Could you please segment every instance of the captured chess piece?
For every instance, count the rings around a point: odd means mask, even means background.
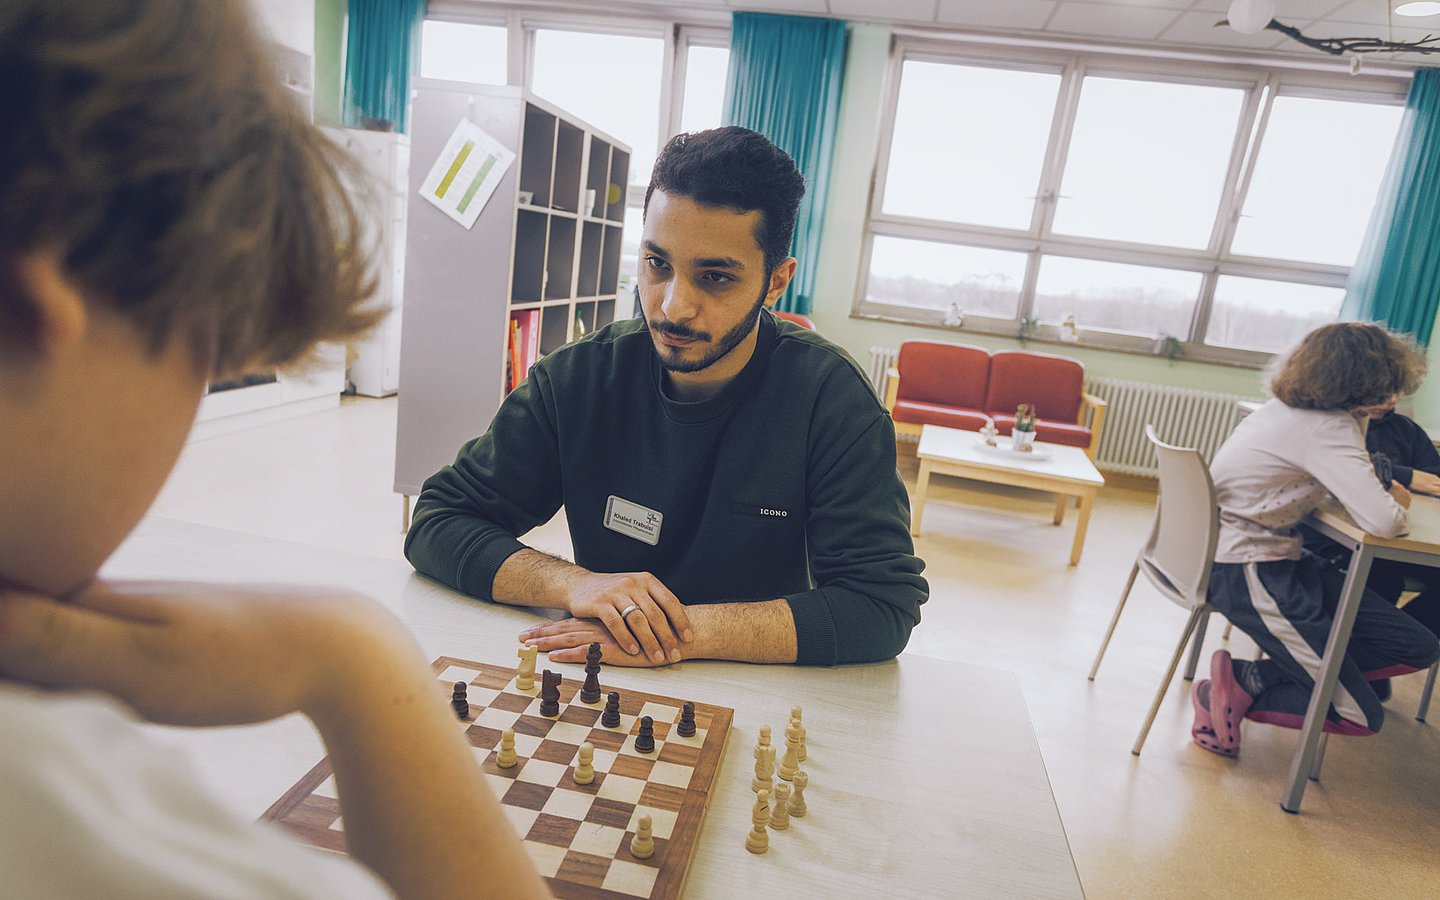
[[[785,781],[791,781],[799,767],[798,752],[798,743],[790,738],[787,733],[786,740],[786,748],[777,770],[778,777]]]
[[[562,680],[561,673],[544,670],[542,674],[541,702],[539,710],[540,715],[545,718],[559,718],[559,690]]]
[[[808,775],[803,771],[797,771],[793,779],[794,793],[789,803],[788,812],[791,817],[805,817],[807,810],[803,793],[808,784]]]
[[[694,711],[694,703],[688,701],[683,703],[682,708],[681,717],[677,726],[676,733],[682,737],[693,737],[696,733],[696,725]]]
[[[601,649],[599,642],[593,642],[589,645],[584,670],[586,674],[579,696],[580,703],[591,704],[598,703],[602,695],[598,677],[600,671]]]
[[[791,785],[784,782],[776,784],[775,797],[775,802],[771,818],[770,827],[776,830],[787,830],[789,826],[789,819],[790,815],[788,806],[791,798]]]
[[[495,764],[501,768],[511,768],[517,764],[517,756],[515,746],[515,733],[514,728],[503,730],[499,749]]]
[[[768,835],[765,828],[771,822],[771,813],[769,803],[769,791],[762,790],[758,793],[756,801],[752,811],[752,830],[748,833],[745,846],[748,851],[759,854],[768,851]]]
[[[652,820],[650,815],[646,814],[640,816],[637,823],[637,830],[630,844],[630,852],[635,858],[644,859],[651,857],[654,851]]]
[[[534,676],[536,669],[536,660],[538,648],[532,645],[521,646],[517,651],[517,655],[520,661],[517,671],[515,683],[516,688],[521,691],[529,691],[534,690]]]
[[[652,753],[655,749],[655,744],[653,732],[653,719],[649,716],[643,716],[640,721],[638,733],[635,740],[635,748],[637,752],[644,754]]]
[[[762,730],[762,742],[758,743],[753,752],[756,760],[752,782],[752,791],[758,792],[771,790],[773,786],[772,781],[774,773],[774,756],[775,748],[768,744],[766,731],[768,727]]]
[[[595,771],[593,767],[594,745],[588,741],[580,745],[578,752],[578,760],[572,777],[575,783],[585,785],[593,783],[595,779]]]
[[[807,759],[806,744],[806,730],[801,720],[802,711],[800,706],[796,705],[791,708],[791,726],[795,729],[797,744],[797,758],[801,763]],[[787,733],[791,730],[787,728]]]
[[[452,696],[452,706],[458,718],[466,721],[469,717],[469,706],[467,696],[467,683],[463,681],[455,681]]]
[[[617,728],[621,725],[620,704],[620,694],[613,691],[608,694],[605,708],[600,721],[602,726],[608,728]]]

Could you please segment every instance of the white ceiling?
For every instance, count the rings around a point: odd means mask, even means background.
[[[1333,58],[1272,31],[1248,36],[1214,24],[1224,18],[1230,0],[592,0],[584,5],[592,11],[642,11],[652,15],[660,10],[714,16],[740,10],[764,11],[831,16],[856,21],[915,27],[1175,46],[1246,53],[1298,55],[1319,59]],[[1417,19],[1395,16],[1390,10],[1397,0],[1276,0],[1276,19],[1314,37],[1376,37],[1400,41],[1414,41],[1440,31],[1440,15]],[[1431,55],[1363,54],[1374,62],[1392,59],[1440,65],[1439,53]]]

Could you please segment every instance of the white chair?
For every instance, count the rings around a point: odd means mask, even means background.
[[[1192,681],[1197,666],[1210,612],[1216,611],[1206,601],[1209,578],[1218,536],[1218,514],[1213,483],[1206,464],[1198,450],[1170,445],[1160,440],[1153,426],[1147,424],[1146,435],[1156,449],[1159,465],[1159,496],[1152,533],[1137,557],[1088,677],[1093,682],[1138,573],[1143,572],[1162,595],[1191,613],[1132,751],[1138,756],[1188,643],[1193,641],[1185,678]]]

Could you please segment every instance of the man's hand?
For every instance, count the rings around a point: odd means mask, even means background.
[[[1409,487],[1412,492],[1434,495],[1440,495],[1440,476],[1416,468],[1412,473],[1411,482]]]
[[[576,568],[579,573],[567,586],[568,610],[576,620],[597,620],[607,632],[613,646],[631,655],[627,665],[661,665],[667,661],[678,662],[682,657],[679,647],[680,640],[691,641],[695,635],[683,605],[661,581],[650,573],[595,573]],[[639,662],[633,657],[642,649],[648,662]]]
[[[1389,493],[1402,507],[1407,509],[1411,506],[1412,496],[1410,492],[1402,485],[1398,482],[1394,482],[1389,489]]]
[[[547,653],[550,660],[559,663],[585,663],[590,643],[599,643],[602,653],[601,662],[618,666],[639,667],[666,665],[667,661],[651,659],[644,655],[634,655],[625,653],[605,626],[595,619],[583,618],[565,618],[530,628],[518,635],[521,642],[534,646]],[[668,662],[679,662],[681,657],[676,653]]]

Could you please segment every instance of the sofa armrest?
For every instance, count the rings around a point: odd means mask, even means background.
[[[898,396],[898,391],[900,380],[900,373],[896,366],[887,367],[884,388],[884,404],[887,410],[893,415]]]
[[[1087,392],[1082,392],[1078,424],[1085,425],[1088,411],[1089,426],[1091,433],[1091,441],[1085,453],[1093,460],[1097,451],[1108,405],[1106,401]]]

